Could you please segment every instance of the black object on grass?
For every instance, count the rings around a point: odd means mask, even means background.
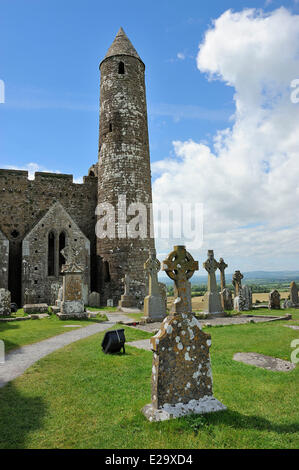
[[[124,329],[120,329],[118,330],[114,330],[106,332],[102,342],[102,350],[103,350],[105,354],[120,352],[122,348],[123,349],[123,353],[125,353],[125,343],[126,339],[125,338]]]

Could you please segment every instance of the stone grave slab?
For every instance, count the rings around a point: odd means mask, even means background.
[[[251,352],[249,353],[236,353],[233,358],[235,361],[244,363],[250,365],[269,370],[277,372],[289,372],[294,369],[295,369],[296,365],[288,361],[283,360],[269,356],[264,355],[257,353]]]

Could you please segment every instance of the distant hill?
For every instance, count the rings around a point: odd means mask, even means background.
[[[299,281],[299,271],[253,271],[249,272],[243,272],[244,277],[243,281],[249,281],[253,283],[258,283],[265,284],[269,283],[278,282],[285,283],[293,281]],[[191,280],[192,284],[203,284],[207,283],[207,276],[195,274]],[[159,275],[159,280],[167,284],[171,284],[172,282],[167,276],[166,274],[161,272]],[[226,273],[226,280],[228,284],[231,283],[233,273]],[[220,282],[220,275],[218,271],[216,278]]]

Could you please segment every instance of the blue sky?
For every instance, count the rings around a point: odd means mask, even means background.
[[[195,60],[199,43],[212,20],[228,9],[241,10],[245,7],[271,9],[284,5],[299,12],[299,6],[291,2],[272,2],[268,5],[259,1],[213,1],[208,2],[165,0],[147,2],[131,0],[108,2],[96,0],[1,0],[0,5],[0,79],[4,80],[6,87],[6,103],[0,106],[0,166],[24,166],[32,162],[50,170],[73,174],[77,177],[84,175],[97,158],[99,82],[98,66],[121,25],[146,64],[146,76],[151,152],[152,162],[167,157],[172,151],[172,141],[192,139],[209,141],[216,130],[230,125],[229,117],[233,112],[233,89],[217,81],[209,82],[204,74],[197,69]]]
[[[5,84],[5,103],[0,105],[0,167],[26,168],[30,165],[40,171],[55,171],[72,174],[78,181],[97,160],[99,112],[99,65],[121,25],[145,63],[154,200],[159,203],[165,201],[183,202],[195,201],[204,204],[204,239],[194,256],[202,260],[207,249],[214,248],[216,257],[223,256],[230,266],[229,270],[267,270],[298,269],[299,241],[299,222],[296,212],[299,202],[299,141],[299,105],[292,104],[289,97],[291,80],[299,78],[299,0],[230,1],[166,0],[139,1],[133,0],[106,2],[97,0],[0,0],[0,78]],[[172,243],[168,241],[166,246],[158,246],[158,254],[165,255]]]

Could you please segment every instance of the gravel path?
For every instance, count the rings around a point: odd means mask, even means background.
[[[144,340],[140,340],[126,343],[127,345],[135,347],[139,349],[143,349],[146,350],[151,351],[151,346],[150,339],[146,339]]]
[[[94,323],[88,326],[53,337],[31,345],[24,346],[7,354],[5,358],[5,363],[0,365],[0,389],[8,382],[23,374],[26,369],[40,359],[53,352],[67,345],[100,332],[102,332],[108,329],[116,323],[116,321],[109,321],[108,322]]]
[[[135,320],[122,313],[114,312],[116,313],[106,313],[106,315],[109,321],[114,323],[118,323],[121,322],[124,324],[128,323],[132,324],[134,321]]]

